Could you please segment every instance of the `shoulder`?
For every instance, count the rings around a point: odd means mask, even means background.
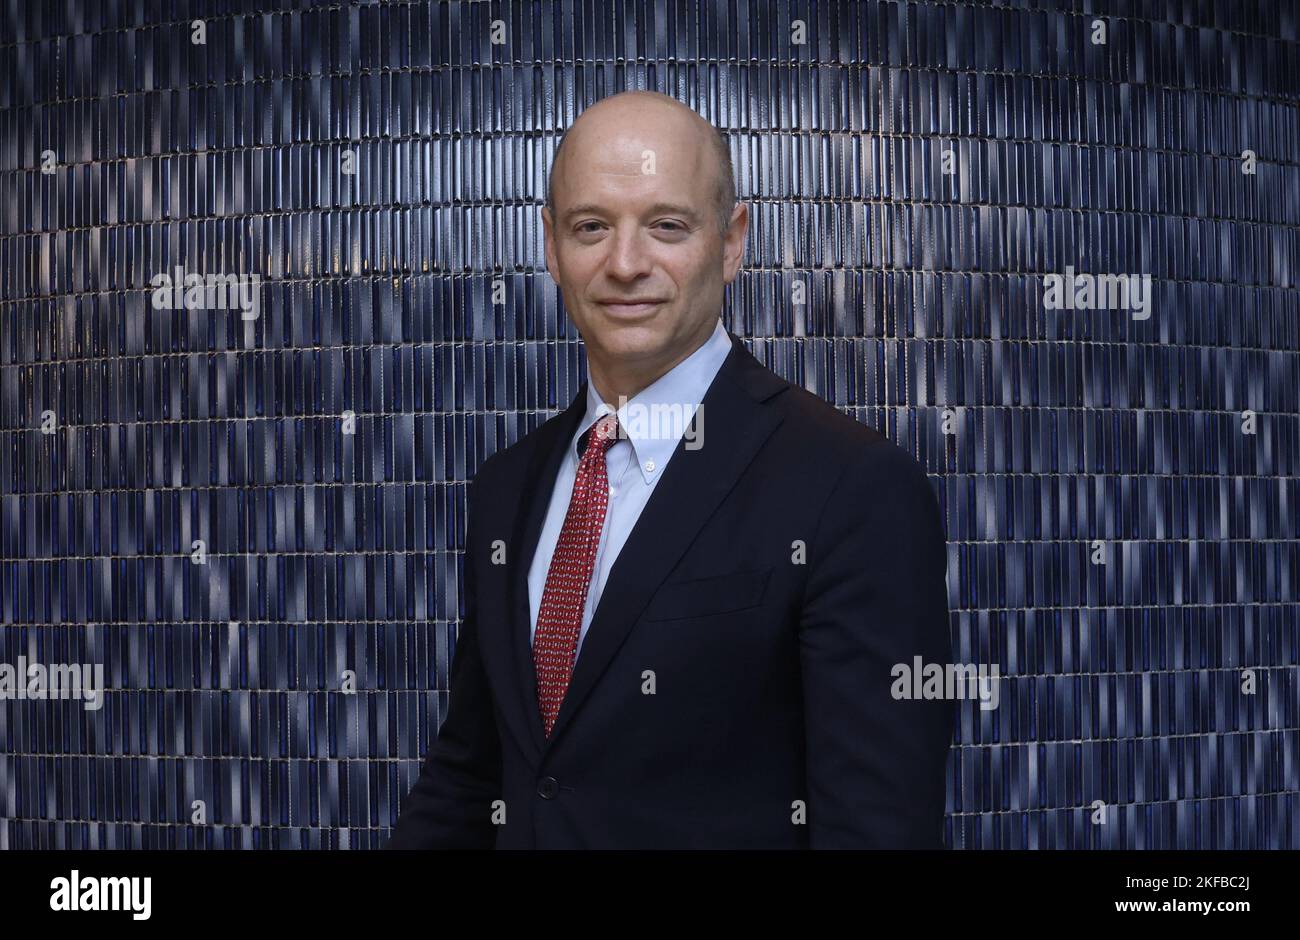
[[[779,397],[786,415],[781,427],[787,440],[784,446],[795,448],[806,454],[808,460],[819,462],[843,489],[865,489],[876,498],[892,493],[920,498],[934,499],[926,472],[914,457],[879,431],[840,410],[817,395],[788,382],[789,389]]]
[[[541,424],[529,431],[512,444],[498,450],[486,457],[471,478],[472,488],[477,491],[491,491],[500,486],[517,486],[543,442],[552,439],[566,413],[561,410]]]

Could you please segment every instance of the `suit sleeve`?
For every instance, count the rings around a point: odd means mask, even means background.
[[[436,848],[491,849],[495,847],[496,827],[491,820],[492,802],[502,797],[501,746],[495,721],[494,707],[478,643],[473,528],[475,483],[470,486],[467,517],[469,530],[464,561],[466,612],[459,629],[450,676],[448,710],[414,787],[406,798],[387,848]]]
[[[831,492],[809,544],[809,573],[799,627],[806,747],[807,820],[811,848],[942,848],[946,761],[953,730],[953,703],[943,699],[895,699],[891,693],[897,664],[948,664],[952,657],[947,608],[945,537],[937,501],[922,470],[910,456],[888,441],[869,445],[862,459],[849,466]]]

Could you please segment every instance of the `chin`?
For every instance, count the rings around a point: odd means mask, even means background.
[[[645,337],[624,337],[620,336],[606,337],[603,347],[607,354],[630,360],[655,359],[662,357],[665,352],[665,344],[661,337],[656,335]]]
[[[630,355],[640,354],[647,355],[655,355],[662,351],[667,343],[667,339],[661,327],[651,322],[637,323],[620,323],[602,319],[600,326],[595,332],[598,346],[610,353]]]

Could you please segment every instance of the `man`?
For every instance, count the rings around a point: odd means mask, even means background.
[[[885,438],[763,367],[719,321],[724,288],[739,271],[748,225],[747,206],[736,203],[726,143],[702,117],[667,96],[633,91],[603,99],[576,120],[557,151],[544,218],[546,264],[586,345],[589,379],[567,410],[484,463],[470,486],[465,565],[466,609],[453,659],[448,711],[394,830],[389,847],[542,848],[942,847],[945,761],[952,731],[950,702],[891,695],[896,667],[949,662],[944,536],[935,496],[918,464]]]

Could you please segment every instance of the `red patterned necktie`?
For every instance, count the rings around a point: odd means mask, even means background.
[[[617,416],[608,413],[596,423],[579,462],[570,502],[547,574],[534,635],[533,656],[537,678],[539,706],[546,736],[550,734],[569,684],[576,655],[577,645],[608,501],[606,452],[617,440]]]

